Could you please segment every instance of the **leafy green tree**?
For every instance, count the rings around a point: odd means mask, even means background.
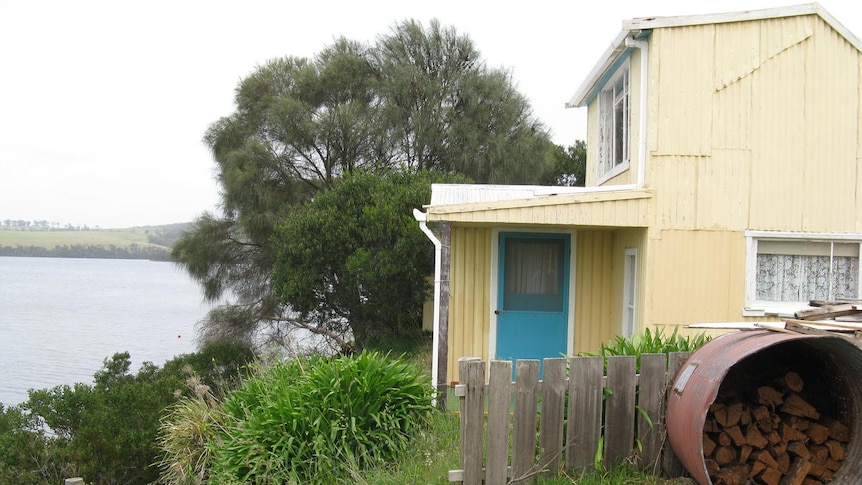
[[[202,327],[204,340],[268,338],[282,345],[289,329],[305,325],[321,328],[321,321],[300,322],[298,316],[323,316],[302,305],[299,311],[273,293],[270,275],[275,258],[270,238],[281,221],[347,175],[357,170],[380,175],[391,172],[431,169],[466,176],[477,182],[536,183],[547,174],[553,162],[553,146],[544,127],[533,117],[526,99],[516,91],[507,71],[486,68],[470,39],[433,21],[428,29],[412,20],[398,24],[369,47],[340,38],[311,59],[288,57],[269,61],[241,81],[235,93],[236,111],[212,124],[205,137],[218,166],[218,180],[222,188],[222,215],[204,214],[174,248],[172,255],[204,288],[207,299],[222,304],[209,314]]]
[[[351,335],[357,346],[363,347],[375,338],[417,333],[421,326],[422,306],[429,292],[424,277],[433,273],[433,247],[418,228],[411,212],[429,200],[431,183],[443,178],[430,172],[400,172],[379,176],[365,172],[357,172],[336,182],[330,190],[320,194],[315,200],[292,213],[277,230],[273,239],[277,252],[273,275],[276,292],[288,306],[298,313],[295,325],[330,338],[343,350],[348,347]]]
[[[537,183],[550,166],[552,147],[544,127],[533,117],[527,99],[516,90],[509,72],[501,69],[490,69],[482,62],[480,54],[469,37],[457,33],[455,29],[442,27],[438,21],[432,21],[427,29],[419,22],[409,20],[397,24],[390,35],[381,37],[372,53],[381,81],[381,94],[386,121],[392,136],[391,145],[397,152],[398,161],[411,168],[463,174],[480,183]]]
[[[16,485],[25,483],[35,485],[60,483],[66,477],[73,476],[73,468],[65,458],[63,449],[55,444],[46,434],[38,417],[26,412],[20,406],[4,408],[0,403],[0,485]]]
[[[585,185],[586,167],[586,145],[584,141],[580,140],[576,140],[575,144],[565,147],[559,145],[555,145],[553,154],[554,158],[554,166],[548,177],[544,181],[545,184],[568,186],[577,186],[582,187]]]

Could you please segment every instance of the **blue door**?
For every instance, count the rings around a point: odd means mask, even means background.
[[[564,356],[567,351],[570,236],[564,234],[500,233],[499,278],[497,320],[496,358],[506,360],[551,358]]]

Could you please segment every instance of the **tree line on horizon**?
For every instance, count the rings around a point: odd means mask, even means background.
[[[171,261],[170,250],[166,248],[132,243],[126,247],[120,247],[113,245],[99,245],[83,244],[59,245],[49,248],[33,245],[23,246],[19,245],[15,246],[0,245],[0,256],[13,257],[40,257],[118,259],[142,259],[156,261]]]

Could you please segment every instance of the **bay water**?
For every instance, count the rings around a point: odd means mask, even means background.
[[[160,366],[177,355],[195,352],[195,324],[204,317],[209,308],[203,301],[200,287],[174,263],[139,260],[0,257],[0,403],[7,407],[26,401],[28,389],[40,389],[79,382],[93,384],[93,374],[102,368],[103,361],[118,352],[129,351],[133,372],[137,372],[142,362],[148,361]]]

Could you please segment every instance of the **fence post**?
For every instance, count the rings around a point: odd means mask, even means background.
[[[490,372],[488,398],[488,442],[486,464],[485,485],[505,485],[508,480],[509,434],[509,416],[511,407],[512,385],[512,362],[507,360],[495,360],[490,363]]]
[[[484,421],[484,405],[485,363],[476,357],[463,357],[459,359],[459,372],[463,393],[460,397],[461,425],[461,464],[463,472],[463,484],[468,485],[482,485],[483,480],[482,472]]]
[[[539,468],[552,475],[559,473],[562,453],[564,407],[565,407],[566,373],[566,358],[550,358],[544,360],[544,368],[542,388],[541,435],[541,453]]]
[[[587,471],[593,468],[593,459],[598,449],[601,432],[603,357],[571,357],[570,362],[568,424],[566,442],[566,463],[569,468]]]
[[[670,389],[677,374],[691,354],[690,352],[673,352],[669,354],[669,360],[664,390],[663,405],[662,434],[665,438],[664,442],[662,463],[665,472],[668,476],[673,477],[683,476],[684,468],[680,461],[676,456],[668,439],[666,439],[666,422],[668,418],[666,414],[667,408],[667,398]]]
[[[515,395],[515,408],[512,459],[512,479],[510,483],[519,483],[529,477],[535,466],[537,411],[536,391],[538,387],[539,360],[518,360],[516,364]]]
[[[661,426],[663,411],[663,402],[668,356],[664,353],[649,353],[641,355],[640,375],[638,383],[639,390],[637,399],[640,412],[637,415],[637,435],[642,447],[640,454],[641,464],[645,469],[651,469],[654,474],[660,471],[660,464],[661,448],[664,437]]]
[[[604,457],[606,465],[613,465],[631,456],[633,450],[636,395],[635,397],[636,356],[610,356],[607,363],[607,386],[611,391],[606,399],[605,422]]]

